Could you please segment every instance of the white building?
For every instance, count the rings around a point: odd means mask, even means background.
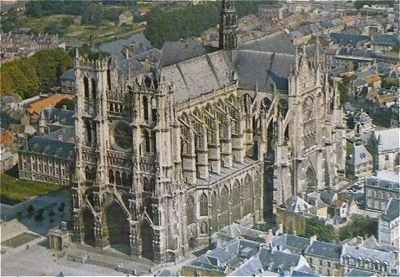
[[[378,171],[376,176],[372,176],[367,178],[365,184],[365,202],[368,209],[378,210],[383,212],[387,206],[391,198],[400,198],[400,190],[399,175],[391,171]]]
[[[355,177],[361,178],[366,177],[372,175],[373,167],[373,160],[372,156],[368,151],[364,145],[354,145],[353,150],[352,159],[352,163],[351,165],[353,169],[353,173]]]
[[[379,243],[396,247],[399,249],[400,247],[400,199],[392,198],[387,205],[384,212],[379,219],[378,230],[378,237]]]
[[[400,165],[400,137],[399,139],[400,133],[400,128],[393,128],[389,129],[381,130],[375,132],[375,135],[378,140],[378,170],[390,170],[395,171],[399,169]]]

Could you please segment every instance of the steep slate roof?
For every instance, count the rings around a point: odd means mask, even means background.
[[[344,33],[332,33],[331,32],[330,37],[333,41],[336,44],[344,46],[351,45],[355,48],[358,44],[363,42],[364,43],[369,41],[370,40],[368,36],[360,35],[356,34]]]
[[[293,252],[300,254],[306,249],[310,242],[310,240],[309,239],[294,235],[289,234],[285,234],[275,237],[272,241],[272,246],[275,248],[279,246],[280,250],[283,250],[288,249]]]
[[[138,54],[142,53],[151,49],[152,47],[151,43],[146,38],[143,33],[138,33],[133,35],[126,39],[121,39],[110,42],[104,43],[102,44],[98,47],[100,50],[110,54],[111,55],[115,58],[119,59],[123,59],[124,55],[121,51],[126,47],[131,46],[129,45],[135,44],[137,47],[135,55]]]
[[[277,89],[284,91],[288,91],[288,78],[290,75],[291,68],[295,63],[295,57],[291,55],[275,53],[250,50],[240,50],[238,51],[233,51],[233,60],[234,66],[238,74],[239,82],[239,87],[247,89],[255,89],[257,87],[262,90],[272,90],[275,83]]]
[[[257,257],[253,257],[244,263],[236,269],[236,270],[229,274],[229,276],[252,276],[256,273],[262,271],[263,267],[263,266],[258,256]],[[277,274],[275,275],[271,275],[274,276],[278,276]]]
[[[263,266],[263,269],[274,272],[278,272],[289,271],[292,267],[296,267],[299,263],[300,257],[302,256],[295,254],[288,253],[281,251],[262,248],[259,254],[259,258]]]
[[[349,258],[375,261],[373,262],[378,261],[384,263],[384,262],[388,264],[389,265],[393,264],[394,260],[394,253],[390,252],[382,251],[374,249],[364,248],[366,247],[360,247],[348,245],[344,244],[346,245],[343,245],[342,256],[345,260],[348,256]]]
[[[198,267],[215,271],[224,272],[226,267],[229,266],[235,267],[245,259],[248,259],[257,254],[260,244],[253,241],[249,241],[241,239],[235,239],[228,242],[222,247],[218,247],[214,249],[209,251],[191,263],[192,266]]]
[[[62,75],[60,79],[63,81],[75,81],[75,73],[74,69],[70,69],[66,71],[65,71]]]
[[[373,44],[383,46],[397,47],[400,46],[400,35],[381,34],[373,37]]]
[[[218,51],[213,53],[208,54],[181,62],[170,66],[164,67],[161,70],[161,79],[166,82],[174,82],[176,94],[176,100],[179,102],[205,94],[231,84],[232,67],[225,51]]]
[[[294,197],[290,199],[289,198],[287,211],[297,213],[303,213],[301,212],[307,213],[312,207],[312,205],[311,205],[305,201],[305,200],[298,196],[294,196]]]
[[[194,39],[187,39],[185,40],[176,41],[170,42],[165,42],[161,50],[161,54],[160,65],[162,66],[166,66],[174,64],[196,57],[201,56],[207,53],[207,52],[203,45],[198,40]]]
[[[60,128],[50,133],[49,135],[43,137],[53,140],[56,140],[69,143],[74,143],[75,141],[75,130],[73,126],[66,126],[61,128]]]
[[[57,122],[63,125],[74,125],[74,111],[67,110],[56,108],[48,108],[43,111],[43,115],[48,122],[53,123]]]
[[[320,241],[315,241],[306,249],[305,254],[308,255],[327,258],[327,259],[339,261],[340,260],[341,250],[342,247],[333,243],[324,242]]]
[[[388,222],[390,222],[394,220],[399,217],[400,217],[400,199],[394,198],[392,198],[387,205],[387,206],[382,216],[382,219]]]
[[[295,55],[296,49],[288,35],[282,32],[275,34],[271,35],[258,39],[250,41],[244,44],[239,47],[240,50],[252,50],[266,52],[274,52],[279,53],[290,54]]]
[[[36,136],[29,140],[28,145],[28,149],[24,149],[26,150],[43,155],[51,156],[60,159],[69,160],[73,160],[74,152],[74,143],[66,143],[44,137]]]

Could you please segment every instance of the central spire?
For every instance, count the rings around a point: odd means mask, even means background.
[[[238,23],[237,16],[234,4],[234,1],[230,0],[222,0],[222,7],[220,19],[219,34],[219,49],[231,50],[237,48],[237,25]]]

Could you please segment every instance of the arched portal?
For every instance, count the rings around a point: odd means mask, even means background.
[[[150,224],[147,220],[144,220],[141,225],[141,229],[142,247],[142,256],[151,260],[153,260],[154,256],[153,241],[153,230]]]
[[[82,216],[84,224],[83,223],[84,229],[84,237],[83,239],[85,244],[89,245],[94,246],[95,239],[94,236],[94,228],[95,222],[94,217],[92,213],[89,209],[85,209],[83,212]]]
[[[106,208],[105,212],[108,234],[109,243],[113,248],[117,249],[122,252],[129,254],[130,250],[129,232],[130,228],[127,216],[121,207],[114,201]]]
[[[313,192],[317,190],[318,186],[317,180],[315,172],[311,166],[307,169],[306,174],[306,192]]]

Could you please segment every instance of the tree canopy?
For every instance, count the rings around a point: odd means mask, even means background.
[[[351,223],[339,229],[339,238],[340,240],[344,240],[354,238],[358,236],[364,237],[373,235],[376,236],[377,234],[377,222],[367,217],[362,216],[358,215],[353,215],[351,218]]]
[[[161,48],[164,42],[169,41],[175,41],[191,37],[198,37],[206,30],[219,24],[220,5],[219,1],[216,2],[209,2],[199,5],[190,6],[174,9],[165,10],[160,7],[154,9],[146,16],[147,23],[147,27],[145,32],[146,36],[156,48]],[[254,1],[235,1],[238,16],[240,17],[257,12],[259,4],[264,2]]]
[[[57,48],[39,51],[32,56],[27,58],[20,58],[4,64],[0,68],[1,81],[0,86],[0,92],[2,95],[11,94],[19,94],[23,99],[31,97],[38,94],[42,91],[46,91],[57,84],[60,77],[66,69],[72,66],[72,58],[62,49]]]
[[[306,237],[310,237],[316,235],[318,240],[330,242],[336,240],[337,238],[334,227],[330,224],[326,224],[315,217],[311,218],[306,218],[306,224],[305,235]]]

